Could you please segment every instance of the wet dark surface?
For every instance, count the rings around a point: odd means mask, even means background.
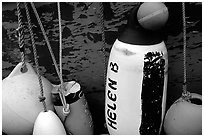
[[[74,2],[70,3],[61,3],[62,28],[63,58],[62,62],[63,70],[63,77],[64,81],[77,80],[81,85],[89,104],[93,118],[95,134],[108,133],[104,126],[105,121],[104,116],[105,111],[104,108],[105,101],[104,94],[105,89],[104,88],[104,58],[102,50],[103,45],[101,27],[99,15],[101,12],[99,7],[99,3],[87,2]],[[167,100],[167,110],[171,104],[181,96],[183,79],[183,46],[182,23],[182,12],[181,3],[172,2],[174,3],[165,3],[169,10],[169,19],[166,26],[163,30],[164,38],[167,47],[169,62]],[[202,44],[202,3],[186,3],[187,29],[187,72],[188,90],[191,92],[202,94]],[[18,26],[16,7],[16,3],[2,3],[2,79],[8,76],[12,70],[20,60],[20,52],[18,46],[18,40],[15,36],[15,30]],[[107,60],[112,46],[115,40],[123,29],[127,22],[127,16],[129,12],[134,6],[138,6],[139,3],[122,2],[103,3],[104,9],[105,39],[106,44],[105,47],[106,62]],[[59,38],[57,4],[55,3],[35,3],[42,22],[43,24],[55,55],[57,63],[59,59]],[[34,26],[33,31],[34,32],[40,68],[40,74],[47,78],[51,82],[54,84],[59,84],[60,82],[56,72],[48,49],[36,19],[31,9],[30,11],[31,18]],[[30,63],[34,65],[33,53],[30,39],[28,33],[26,18],[24,9],[22,9],[23,23],[25,26],[25,44],[27,59]]]

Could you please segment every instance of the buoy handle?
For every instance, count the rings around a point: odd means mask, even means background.
[[[54,98],[56,95],[57,93],[58,95],[57,96],[61,97],[60,98],[60,100],[63,106],[62,110],[64,115],[67,116],[70,112],[69,104],[67,104],[65,97],[69,92],[70,91],[66,89],[61,92],[61,85],[54,85],[53,83],[53,87],[54,87],[52,91],[51,92]],[[66,81],[64,84],[67,83]],[[57,98],[53,99],[55,100]]]
[[[22,72],[22,62],[18,63],[17,65],[9,75],[8,78],[10,78],[18,75],[25,74],[36,74],[35,70],[33,68],[30,64],[26,62],[25,66],[27,69],[26,70]]]
[[[69,104],[73,101],[79,100],[77,99],[81,97],[81,96],[83,94],[82,91],[79,89],[81,89],[80,84],[75,81],[71,81],[69,82],[65,82],[63,86],[64,86],[64,88],[63,92],[59,91],[61,90],[61,85],[53,85],[54,89],[53,87],[52,93],[54,102],[59,102],[59,101],[62,103],[63,107],[63,113],[65,116],[69,114],[70,112]],[[72,96],[74,94],[75,97],[74,98],[72,97],[71,100],[67,100],[66,97],[69,98],[68,96],[70,95]],[[75,96],[75,94],[76,94],[78,95]],[[81,93],[82,93],[82,94],[79,94]],[[59,99],[60,97],[60,100]]]
[[[70,112],[69,104],[66,104],[66,107],[63,107],[63,113],[66,117]]]

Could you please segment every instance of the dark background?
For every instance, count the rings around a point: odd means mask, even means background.
[[[139,5],[141,3],[123,2],[119,2],[103,3],[104,8],[103,17],[104,15],[105,38],[105,52],[106,58],[104,58],[102,50],[103,45],[102,38],[101,24],[99,16],[101,12],[99,7],[99,3],[93,2],[72,2],[68,3],[61,3],[62,28],[63,46],[63,77],[64,81],[76,80],[80,83],[88,101],[93,118],[95,130],[95,134],[108,133],[104,126],[105,121],[104,116],[105,95],[104,92],[104,59],[108,62],[108,57],[112,46],[115,40],[127,23],[127,20],[129,12],[132,8]],[[183,77],[183,45],[182,22],[182,7],[181,3],[173,2],[169,3],[165,3],[169,10],[169,19],[163,31],[164,40],[167,46],[169,63],[168,79],[167,110],[173,102],[181,96]],[[202,18],[202,3],[195,2],[189,3],[186,3],[187,29],[187,71],[188,91],[202,94]],[[15,36],[15,30],[18,26],[16,7],[16,3],[4,3],[2,5],[2,79],[4,79],[20,61],[20,52],[18,46],[18,40]],[[45,29],[55,55],[57,61],[58,63],[59,45],[59,37],[58,22],[57,3],[52,3],[34,3]],[[30,10],[31,20],[34,26],[33,31],[34,32],[40,68],[40,74],[47,78],[52,84],[59,84],[60,82],[55,70],[49,51],[45,42],[41,31],[32,10]],[[24,6],[22,2],[23,25],[25,25],[25,44],[27,59],[30,63],[34,65],[34,61],[31,43],[28,33],[27,23]]]

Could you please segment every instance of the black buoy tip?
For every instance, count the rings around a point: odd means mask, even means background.
[[[136,7],[131,10],[128,18],[128,22],[125,29],[120,35],[118,38],[118,40],[120,40],[122,42],[135,45],[152,45],[160,43],[163,41],[159,33],[160,32],[145,29],[140,25],[137,19],[137,14],[139,7]]]

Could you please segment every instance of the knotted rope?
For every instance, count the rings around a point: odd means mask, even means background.
[[[36,69],[39,82],[40,88],[40,92],[39,101],[42,102],[44,110],[44,112],[47,112],[47,109],[45,100],[46,98],[44,97],[43,86],[41,77],[39,73],[39,66],[38,61],[36,48],[35,43],[34,36],[32,30],[32,26],[30,17],[29,12],[27,5],[27,4],[25,1],[24,3],[26,11],[26,14],[28,22],[29,31],[31,36],[31,40],[33,49],[35,64],[36,64]]]
[[[20,2],[17,2],[17,9],[18,21],[18,25],[19,25],[17,29],[16,28],[17,34],[16,32],[18,39],[19,43],[19,47],[21,54],[21,59],[22,65],[21,72],[23,72],[23,73],[27,71],[25,60],[25,50],[24,35],[24,29],[22,21],[22,17],[20,7]]]

